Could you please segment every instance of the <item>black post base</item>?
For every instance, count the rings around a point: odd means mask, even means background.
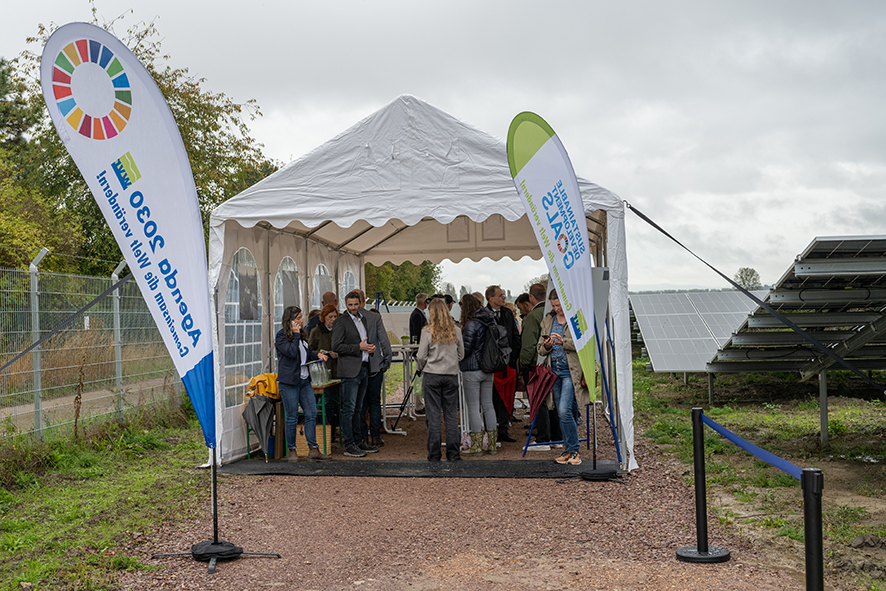
[[[209,540],[193,544],[191,552],[165,553],[158,553],[151,556],[152,559],[169,556],[190,556],[195,560],[209,563],[208,570],[208,574],[214,574],[217,561],[222,560],[231,560],[245,555],[274,557],[279,559],[283,557],[278,553],[270,553],[244,552],[242,548],[236,546],[232,543],[222,540],[215,541]]]
[[[707,552],[699,552],[696,546],[688,546],[680,549],[676,552],[677,559],[684,562],[693,563],[700,563],[705,564],[727,562],[730,558],[730,551],[710,545]]]

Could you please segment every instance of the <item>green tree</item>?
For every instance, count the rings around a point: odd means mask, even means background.
[[[442,271],[440,267],[426,260],[419,265],[407,261],[399,265],[394,265],[389,262],[377,267],[369,263],[365,264],[366,290],[367,294],[374,294],[382,291],[389,300],[397,300],[408,301],[413,300],[418,293],[425,293],[432,294],[438,291]]]
[[[75,248],[80,238],[78,225],[62,212],[58,211],[41,193],[29,187],[23,178],[33,151],[27,136],[39,120],[39,113],[26,98],[27,89],[20,81],[16,80],[10,63],[0,58],[0,266],[16,268],[25,267],[43,246],[51,250],[69,251]],[[43,268],[53,270],[63,270],[64,259],[49,258]]]
[[[27,144],[26,133],[39,121],[39,111],[32,106],[26,98],[27,90],[20,80],[14,79],[13,70],[7,60],[0,58],[0,145],[8,149],[14,151]],[[7,157],[12,156],[8,152]]]
[[[240,105],[225,95],[204,89],[205,79],[192,76],[186,68],[172,68],[166,62],[169,56],[162,52],[160,37],[154,22],[141,22],[132,26],[120,38],[144,64],[165,97],[179,128],[190,163],[204,220],[214,207],[276,170],[278,166],[263,156],[260,145],[249,134],[247,123],[261,115],[254,99]],[[37,45],[38,50],[25,52],[15,62],[17,79],[26,85],[28,104],[42,114],[36,127],[27,169],[30,188],[58,204],[81,228],[83,239],[76,254],[87,259],[81,265],[80,272],[87,274],[108,274],[115,264],[104,261],[120,261],[122,255],[93,197],[75,164],[60,141],[44,106],[39,77],[39,53],[54,28],[40,25],[36,36],[28,38],[28,43]],[[119,19],[101,23],[93,7],[93,23],[112,32]]]
[[[740,267],[734,277],[734,281],[742,287],[748,290],[758,290],[762,288],[762,286],[759,274],[755,269],[747,267]]]
[[[66,252],[75,249],[80,237],[78,225],[54,210],[40,194],[29,190],[17,182],[14,174],[15,160],[9,157],[8,150],[0,147],[0,266],[14,268],[27,267],[29,263],[42,247],[47,247],[52,251]],[[42,268],[51,270],[64,270],[59,259],[49,258]]]
[[[544,284],[548,282],[549,278],[549,273],[544,273],[538,277],[534,277],[527,282],[524,286],[523,291],[524,292],[528,293],[530,288],[533,284],[540,283]]]

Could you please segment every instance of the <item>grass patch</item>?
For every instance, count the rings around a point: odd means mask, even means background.
[[[828,417],[829,448],[820,445],[820,419],[817,383],[800,383],[795,374],[717,375],[715,405],[708,404],[707,379],[692,380],[685,386],[682,377],[645,372],[646,358],[634,359],[634,407],[637,432],[691,468],[693,462],[691,416],[692,407],[702,407],[708,417],[745,439],[801,467],[821,465],[832,458],[856,462],[860,473],[868,474],[864,481],[851,485],[852,492],[869,497],[883,497],[886,493],[886,474],[863,468],[886,460],[886,403],[858,383],[837,372],[829,373],[829,384],[840,389],[829,398]],[[772,537],[784,537],[804,543],[802,490],[797,480],[734,445],[705,426],[704,431],[706,480],[709,485],[720,486],[755,515],[753,523],[770,529]],[[823,513],[824,543],[845,546],[859,535],[872,534],[886,538],[886,526],[872,525],[863,507],[825,505]],[[717,520],[729,526],[734,520],[731,513],[716,511]],[[886,374],[880,373],[874,378],[886,383]],[[692,483],[691,473],[685,480]]]
[[[24,582],[39,588],[115,590],[115,573],[122,570],[155,568],[126,553],[133,537],[146,533],[165,520],[197,515],[209,497],[208,473],[193,468],[206,457],[202,433],[195,419],[178,410],[158,413],[122,426],[112,423],[97,425],[77,441],[57,435],[41,443],[26,438],[0,445],[2,487],[0,491],[0,590],[21,589]]]

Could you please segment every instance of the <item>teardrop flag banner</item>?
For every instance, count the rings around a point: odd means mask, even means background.
[[[42,90],[49,114],[61,139],[90,188],[134,276],[196,411],[207,447],[216,447],[211,308],[204,235],[195,185],[185,148],[171,111],[149,72],[125,45],[105,30],[87,23],[71,23],[56,29],[45,45],[41,62]]]
[[[556,289],[576,346],[583,371],[589,385],[594,383],[595,368],[594,309],[592,281],[592,266],[584,208],[578,183],[567,152],[551,127],[539,116],[529,111],[516,115],[509,127],[507,145],[509,167],[549,271],[548,289]]]

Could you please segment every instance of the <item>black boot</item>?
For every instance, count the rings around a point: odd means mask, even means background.
[[[510,436],[507,429],[498,429],[498,441],[505,442],[516,442],[517,440]]]

